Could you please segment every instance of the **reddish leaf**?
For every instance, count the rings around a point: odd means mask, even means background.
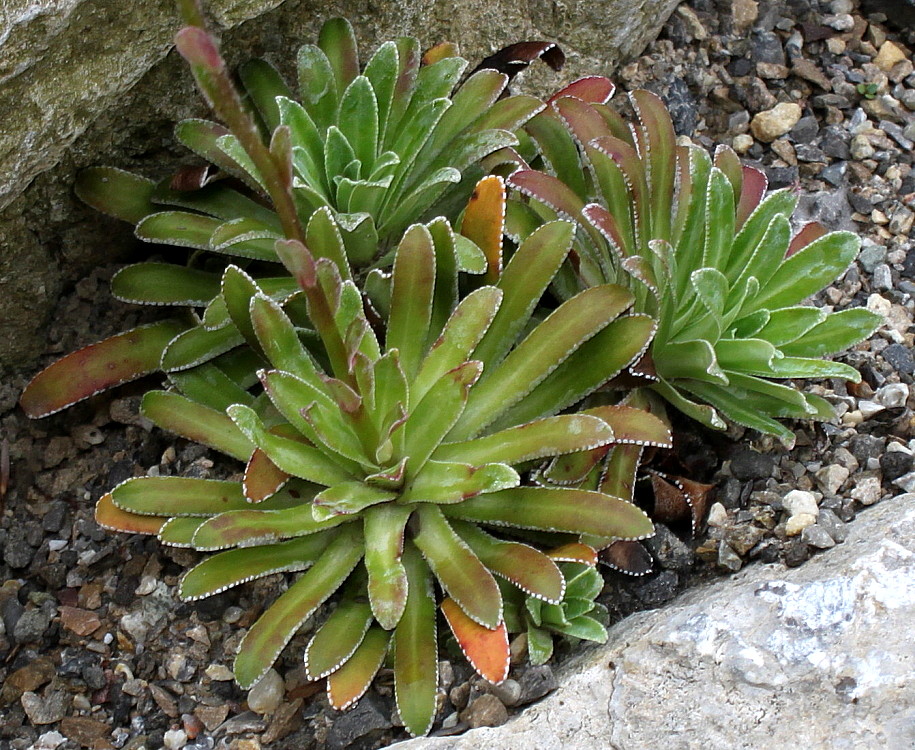
[[[114,386],[131,381],[158,370],[163,351],[168,343],[186,327],[177,321],[167,320],[150,325],[139,327],[76,351],[64,357],[36,375],[26,388],[20,399],[20,405],[30,418],[44,417]]]
[[[503,620],[495,629],[489,629],[480,625],[466,615],[459,605],[452,598],[445,598],[441,604],[441,609],[462,651],[470,663],[480,676],[492,683],[501,683],[508,675],[510,655],[507,629]]]
[[[289,479],[290,475],[278,468],[261,449],[255,449],[250,458],[246,467],[243,483],[244,495],[250,501],[255,503],[263,501],[277,492],[285,483]]]
[[[768,186],[768,180],[764,172],[753,167],[744,166],[740,193],[738,201],[735,222],[735,230],[740,230],[750,215],[760,203]]]
[[[565,62],[565,56],[562,50],[555,43],[542,41],[525,41],[510,45],[483,59],[479,65],[472,72],[488,68],[497,70],[509,76],[509,80],[524,70],[534,61],[541,59],[555,71],[561,70]]]
[[[828,233],[828,230],[821,224],[815,221],[806,223],[793,237],[785,256],[787,258],[791,256],[808,245],[812,242]]]
[[[643,576],[651,572],[653,561],[651,556],[640,542],[625,540],[616,540],[600,552],[600,560],[615,570],[633,576]]]
[[[602,76],[594,76],[584,77],[573,82],[558,91],[549,98],[547,103],[551,103],[562,97],[573,97],[589,103],[606,103],[613,96],[616,87],[610,80]]]

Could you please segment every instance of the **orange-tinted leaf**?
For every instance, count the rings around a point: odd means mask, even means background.
[[[246,467],[243,483],[244,496],[250,501],[255,503],[260,502],[271,496],[283,486],[290,476],[277,467],[262,450],[258,448],[252,454]]]
[[[505,183],[499,176],[488,176],[478,182],[469,201],[462,221],[460,233],[482,249],[487,260],[487,272],[485,278],[486,284],[495,284],[501,274],[502,266],[502,241],[505,219]]]
[[[585,564],[591,566],[595,566],[598,558],[597,553],[591,546],[578,542],[570,542],[552,550],[546,553],[551,559],[561,562],[576,562]]]
[[[452,42],[441,42],[428,49],[423,55],[420,63],[425,66],[430,65],[446,58],[455,57],[459,56],[458,47]]]
[[[378,627],[372,627],[366,634],[358,648],[344,664],[327,678],[327,692],[330,705],[338,710],[344,710],[353,704],[364,694],[381,665],[387,652],[391,633]]]
[[[44,417],[114,386],[136,379],[159,369],[162,353],[167,344],[187,327],[177,321],[167,320],[150,325],[139,327],[76,351],[64,357],[36,375],[23,392],[19,403],[30,418]]]
[[[95,513],[96,522],[105,529],[129,533],[157,534],[168,519],[161,516],[138,515],[121,509],[114,505],[110,493],[105,493],[97,503]]]
[[[445,598],[441,604],[441,609],[462,651],[479,675],[490,682],[498,684],[507,677],[510,657],[507,629],[504,622],[499,623],[498,627],[494,629],[485,628],[467,616],[458,604],[452,598]]]

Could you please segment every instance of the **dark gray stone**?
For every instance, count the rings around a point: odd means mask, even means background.
[[[655,523],[655,535],[646,541],[645,545],[661,568],[671,570],[685,572],[692,568],[694,561],[694,555],[690,546],[678,538],[665,524]]]
[[[890,482],[908,473],[912,470],[913,462],[913,457],[906,453],[899,451],[890,451],[881,456],[880,461],[880,465],[884,482]]]
[[[358,742],[360,746],[365,747],[378,740],[383,732],[391,728],[390,708],[377,696],[369,692],[355,707],[337,717],[327,732],[326,746],[330,750],[343,750],[352,746]]]
[[[552,669],[549,665],[542,665],[529,667],[518,679],[521,689],[518,705],[526,705],[542,698],[557,688],[558,684]]]
[[[731,458],[730,468],[732,474],[736,479],[746,481],[746,480],[763,479],[771,477],[776,464],[775,457],[758,452],[746,447],[740,447]]]
[[[819,131],[819,126],[816,117],[808,115],[801,118],[790,132],[790,136],[796,144],[802,144],[810,143],[817,135]]]
[[[770,31],[754,33],[751,38],[751,56],[755,62],[759,62],[782,65],[786,65],[786,59],[785,54],[780,37],[775,33]]]
[[[906,374],[912,374],[915,370],[915,361],[909,348],[901,344],[892,344],[881,352],[882,357],[889,364],[899,373]]]

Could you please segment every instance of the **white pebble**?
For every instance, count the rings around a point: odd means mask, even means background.
[[[721,503],[717,502],[710,507],[708,516],[707,525],[711,527],[722,527],[728,525],[728,518],[727,511]]]
[[[904,407],[909,396],[909,387],[903,383],[892,383],[879,388],[875,395],[878,403],[887,408],[893,408]]]
[[[163,739],[164,747],[168,750],[181,750],[185,745],[188,739],[186,732],[182,729],[172,729],[165,732]]]
[[[801,514],[807,514],[813,516],[815,521],[815,517],[819,510],[815,496],[810,492],[799,490],[792,490],[785,495],[782,501],[784,507],[792,517]]]
[[[854,489],[851,491],[850,496],[864,505],[871,505],[877,502],[880,498],[882,494],[882,490],[880,480],[876,477],[863,477],[858,480]]]
[[[858,403],[858,408],[864,419],[868,419],[884,410],[885,406],[874,401],[868,400],[860,400]]]
[[[909,493],[915,492],[915,472],[910,472],[894,480],[894,484],[904,490],[904,492]]]

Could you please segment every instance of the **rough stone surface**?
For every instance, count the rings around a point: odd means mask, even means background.
[[[588,651],[564,666],[557,692],[503,727],[475,729],[460,737],[420,739],[401,744],[403,750],[465,750],[494,746],[511,750],[614,747],[623,750],[664,747],[726,747],[738,750],[763,747],[821,747],[828,736],[830,748],[911,747],[915,744],[915,687],[910,678],[915,645],[908,636],[915,613],[915,507],[907,496],[885,502],[858,517],[845,543],[823,553],[800,568],[789,570],[779,565],[751,566],[727,581],[694,590],[662,610],[633,615],[611,629],[608,645]]]
[[[5,0],[0,11],[0,111],[5,115],[0,137],[0,257],[0,371],[26,369],[43,349],[45,324],[56,296],[101,259],[127,258],[134,244],[128,225],[101,217],[71,195],[75,173],[87,166],[103,162],[162,178],[182,155],[170,133],[176,120],[206,114],[185,67],[171,47],[178,24],[172,0],[128,4],[114,0]],[[551,87],[585,73],[611,73],[620,61],[637,54],[655,36],[678,1],[612,0],[596,5],[579,0],[558,5],[540,0],[465,0],[447,4],[416,0],[407,4],[366,0],[348,3],[319,0],[209,0],[207,10],[222,34],[223,48],[231,63],[261,54],[288,68],[300,44],[314,41],[321,22],[332,15],[347,15],[355,24],[361,47],[373,49],[386,39],[412,33],[428,46],[445,39],[456,42],[468,58],[481,59],[497,48],[523,39],[540,38],[561,41],[570,61]]]

